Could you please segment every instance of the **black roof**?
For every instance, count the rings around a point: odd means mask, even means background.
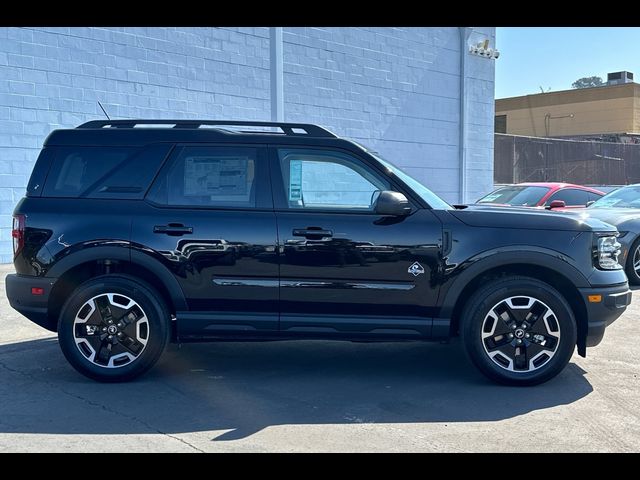
[[[227,143],[281,143],[304,144],[313,139],[315,143],[340,144],[351,143],[338,137],[328,130],[317,125],[296,123],[248,121],[198,120],[177,120],[138,119],[134,120],[96,120],[85,123],[74,129],[55,130],[47,138],[44,145],[129,145],[133,146],[159,142],[197,143],[204,142]]]

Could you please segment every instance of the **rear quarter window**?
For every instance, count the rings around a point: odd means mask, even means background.
[[[55,155],[55,148],[45,147],[40,153],[32,171],[27,187],[26,194],[31,197],[41,197],[46,177],[48,173],[53,159]]]
[[[170,145],[158,144],[145,147],[85,147],[81,146],[65,147],[58,147],[46,180],[42,196],[69,198],[109,198],[138,199],[142,198],[170,149]]]

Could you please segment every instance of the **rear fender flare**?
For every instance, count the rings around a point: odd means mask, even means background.
[[[107,259],[124,261],[134,265],[138,265],[148,270],[162,282],[169,293],[173,304],[176,310],[181,311],[188,310],[187,303],[184,294],[180,285],[169,269],[160,262],[145,253],[120,246],[96,246],[73,252],[56,262],[46,274],[46,277],[58,278],[75,266],[89,262]]]

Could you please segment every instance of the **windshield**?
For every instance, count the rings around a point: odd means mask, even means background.
[[[640,186],[627,186],[613,191],[602,197],[588,208],[640,208]]]
[[[480,199],[477,203],[482,203],[503,204],[517,206],[536,206],[549,190],[549,187],[533,186],[511,186],[498,189]]]
[[[360,146],[391,171],[406,184],[428,204],[431,208],[445,210],[454,208],[421,183],[388,161],[381,157],[379,153],[369,150],[361,145]]]

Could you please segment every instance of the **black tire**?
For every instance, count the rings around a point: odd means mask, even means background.
[[[629,250],[626,262],[625,269],[626,274],[628,278],[630,284],[635,285],[640,285],[640,277],[634,268],[634,257],[637,251],[640,247],[640,237],[635,240]]]
[[[126,275],[116,274],[102,276],[86,281],[75,289],[63,307],[58,322],[58,340],[63,353],[71,365],[79,372],[88,377],[101,382],[120,382],[130,380],[148,371],[156,362],[164,350],[169,339],[169,330],[170,316],[165,304],[154,288],[139,279]],[[95,328],[99,332],[106,328],[107,320],[97,320],[103,318],[98,305],[106,305],[109,309],[108,319],[113,323],[125,326],[110,338],[120,335],[125,341],[107,346],[97,334],[84,337],[87,341],[81,345],[76,343],[76,334],[80,338],[85,330]],[[116,294],[113,301],[125,304],[125,298],[134,301],[140,309],[134,306],[129,310],[135,312],[132,318],[141,317],[128,323],[119,320],[127,309],[110,302],[108,293]],[[108,366],[111,357],[104,361],[104,357],[113,351],[113,359],[125,364]],[[86,314],[85,323],[74,326],[77,314],[79,318]],[[107,362],[107,366],[91,361],[91,351],[98,362]],[[103,353],[99,344],[107,347]],[[138,326],[143,315],[147,320],[142,319],[142,326]],[[132,352],[129,357],[122,352]],[[120,352],[121,358],[117,358],[116,352]],[[130,350],[125,349],[124,344],[129,346]],[[91,304],[86,308],[87,301]]]
[[[577,332],[575,319],[571,308],[563,296],[553,287],[537,279],[519,276],[510,276],[491,281],[473,293],[463,311],[461,334],[465,349],[472,363],[485,375],[493,380],[503,384],[523,386],[540,384],[554,377],[565,368],[573,353],[576,344]],[[547,352],[546,348],[534,344],[535,332],[542,328],[549,332],[547,325],[551,325],[553,331],[559,338],[552,337],[543,331],[546,345],[555,345],[555,349],[551,355],[541,355],[541,351]],[[511,309],[505,314],[506,320],[499,316],[494,320],[488,319],[495,306],[499,310],[505,307],[505,301],[511,297],[523,297],[510,302],[523,313]],[[495,361],[489,356],[499,350],[495,345],[502,345],[506,353],[513,347],[513,352],[526,352],[518,357],[498,354]],[[537,300],[529,311],[524,304],[525,297]],[[522,339],[520,345],[516,345],[515,331],[519,335],[530,335],[529,340]],[[497,328],[508,332],[501,336],[489,332],[498,332]],[[511,320],[528,316],[530,311],[534,315],[525,318],[520,322]],[[553,316],[547,316],[545,306],[552,310]],[[486,321],[484,333],[492,337],[483,339],[483,325]],[[548,321],[537,324],[541,317],[547,317]],[[543,361],[539,366],[534,364],[539,361]],[[519,327],[525,323],[525,329]],[[513,323],[520,326],[513,328]],[[496,326],[491,330],[494,321]],[[502,341],[494,342],[494,338]],[[540,353],[540,359],[535,358]],[[507,359],[511,362],[505,365]],[[527,365],[522,367],[522,361]]]

